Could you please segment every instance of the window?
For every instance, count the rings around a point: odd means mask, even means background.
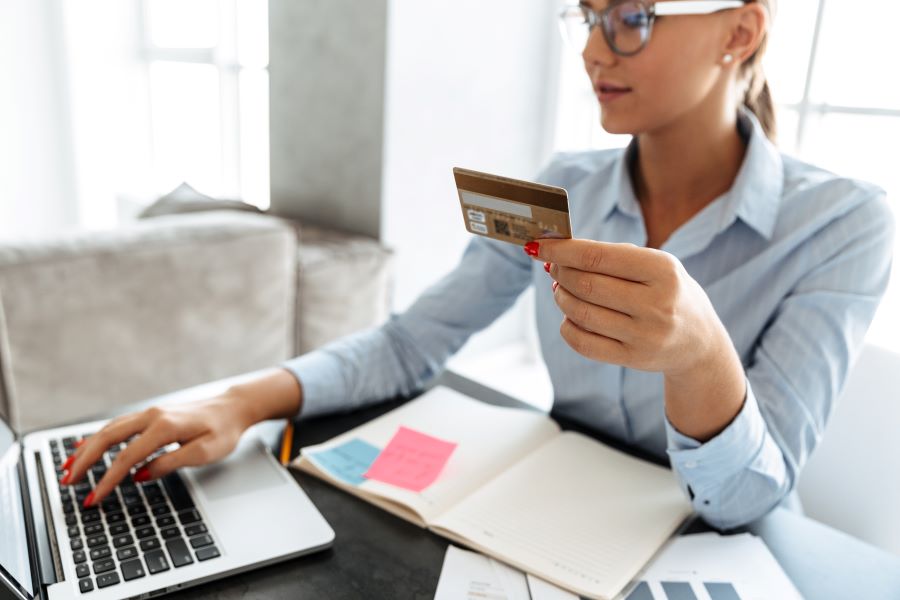
[[[900,135],[900,91],[889,60],[900,53],[900,43],[892,28],[900,17],[900,4],[868,0],[853,2],[827,2],[823,0],[789,0],[779,2],[765,63],[770,86],[778,106],[779,147],[787,153],[840,174],[873,182],[886,189],[889,199],[900,197],[900,171],[896,168],[893,148]],[[624,146],[629,137],[608,135],[600,128],[597,104],[578,57],[570,52],[563,54],[556,146],[559,150]],[[900,352],[900,283],[895,275],[868,335],[868,342]],[[900,262],[895,258],[895,274]],[[898,220],[900,215],[892,201]]]
[[[185,181],[201,192],[216,197],[239,198],[266,209],[269,204],[268,79],[268,3],[251,0],[131,0],[127,2],[106,1],[66,9],[66,47],[68,58],[81,224],[91,227],[114,226],[118,221]]]

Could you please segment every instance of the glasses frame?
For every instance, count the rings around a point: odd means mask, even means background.
[[[585,17],[589,36],[599,24],[609,47],[618,56],[633,56],[643,50],[649,43],[656,18],[664,16],[705,15],[732,9],[739,8],[753,0],[671,0],[663,2],[652,2],[644,0],[621,0],[614,2],[599,12],[583,4],[569,4],[562,9],[559,14],[561,31],[566,39],[570,38],[567,29],[567,18],[574,9],[580,10]],[[640,47],[633,51],[623,51],[614,43],[615,35],[614,26],[610,18],[612,11],[625,2],[641,5],[646,11],[649,18],[646,36]]]

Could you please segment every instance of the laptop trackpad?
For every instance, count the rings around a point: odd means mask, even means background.
[[[210,500],[219,500],[246,493],[253,493],[285,484],[285,480],[275,464],[266,457],[255,443],[242,443],[227,459],[220,463],[195,469],[191,472],[196,482],[202,489],[204,495]]]

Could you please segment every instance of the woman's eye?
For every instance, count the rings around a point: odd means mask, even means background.
[[[629,28],[637,29],[646,27],[648,23],[648,16],[643,13],[632,13],[630,14],[621,15],[622,23]]]

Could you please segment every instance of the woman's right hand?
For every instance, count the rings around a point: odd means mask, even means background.
[[[149,408],[145,410],[113,419],[98,432],[85,439],[63,466],[67,471],[61,483],[72,485],[78,483],[109,448],[133,438],[111,463],[105,474],[85,500],[85,506],[95,505],[102,501],[134,467],[168,444],[179,443],[179,449],[158,456],[137,470],[132,478],[138,483],[157,479],[183,466],[199,466],[223,459],[235,448],[243,432],[255,423],[270,418],[293,416],[299,411],[301,391],[296,381],[288,372],[279,370],[248,383],[233,387],[222,395],[208,399],[181,404]]]

